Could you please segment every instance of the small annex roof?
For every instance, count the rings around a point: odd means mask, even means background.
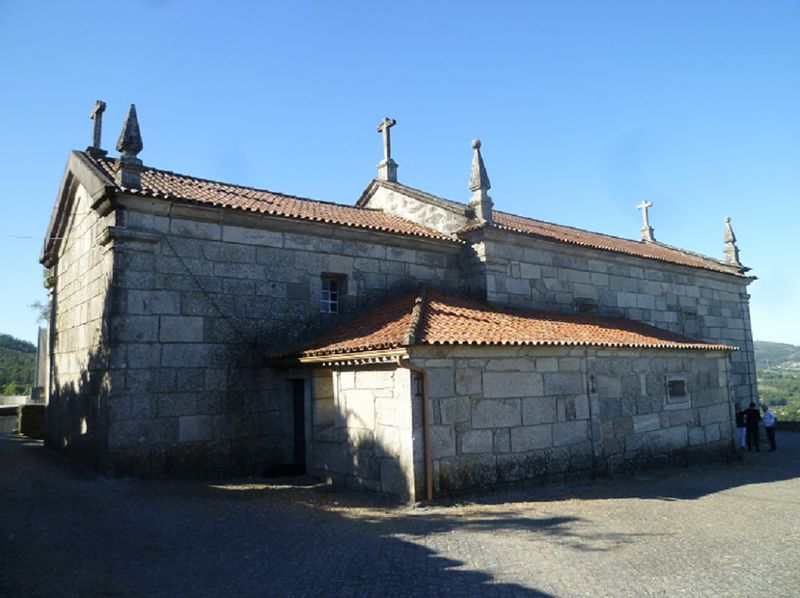
[[[141,188],[120,188],[126,193],[150,198],[176,201],[216,207],[224,207],[262,214],[280,216],[318,222],[348,226],[390,233],[461,243],[455,236],[432,229],[403,218],[367,208],[350,206],[315,200],[269,191],[199,178],[144,166],[141,175]],[[85,157],[93,163],[110,184],[114,184],[114,159],[95,156],[85,153]]]
[[[340,356],[420,345],[562,346],[590,346],[594,347],[737,351],[733,346],[706,343],[632,320],[570,313],[516,310],[498,308],[470,297],[446,291],[424,288],[419,291],[408,293],[322,336],[299,349],[273,358],[310,358],[326,356]]]

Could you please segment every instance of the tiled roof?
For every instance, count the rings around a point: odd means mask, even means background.
[[[749,269],[723,263],[716,259],[657,242],[648,243],[551,223],[499,211],[493,210],[493,228],[506,230],[554,241],[614,252],[623,254],[736,275],[742,275]],[[466,215],[467,205],[427,193],[400,183],[383,181],[375,179],[366,189],[357,203],[362,206],[367,203],[368,197],[374,186],[378,185],[428,203]],[[474,222],[458,232],[467,232],[484,226]]]
[[[523,217],[498,211],[493,211],[494,228],[522,233],[560,242],[606,250],[655,260],[732,274],[743,274],[743,268],[736,266],[728,265],[712,258],[658,243],[647,243],[550,223]]]
[[[609,318],[569,313],[499,309],[469,297],[439,290],[423,290],[403,296],[319,338],[302,349],[288,354],[293,357],[309,357],[348,354],[364,351],[384,350],[416,345],[516,345],[539,346],[580,346],[698,350],[736,350],[732,346],[706,343],[638,322],[620,318]]]
[[[454,236],[439,232],[406,219],[370,209],[343,205],[309,199],[263,190],[202,179],[145,166],[141,176],[142,189],[124,189],[127,193],[160,199],[173,200],[217,207],[226,207],[252,212],[355,227],[406,235],[459,242]],[[112,185],[114,180],[114,160],[110,158],[99,158],[83,154],[87,159],[94,163]]]

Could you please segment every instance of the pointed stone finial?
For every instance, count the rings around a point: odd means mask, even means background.
[[[469,188],[473,193],[468,205],[474,211],[475,217],[480,223],[492,223],[492,214],[493,202],[488,193],[491,186],[482,157],[480,150],[481,146],[480,140],[474,139],[471,144],[474,151],[469,182]]]
[[[391,157],[391,151],[390,128],[396,124],[396,120],[385,117],[377,127],[377,131],[383,134],[384,158],[377,166],[378,170],[378,179],[391,182],[397,182],[397,163]]]
[[[89,116],[94,121],[93,132],[93,144],[86,149],[87,153],[94,157],[104,157],[107,155],[107,151],[101,149],[102,116],[106,108],[106,103],[100,100],[96,100],[95,104]]]
[[[118,186],[126,188],[141,188],[142,161],[136,156],[143,149],[143,145],[136,112],[135,105],[131,104],[121,133],[116,148],[122,153],[115,163],[115,182]]]
[[[648,210],[653,204],[648,201],[644,200],[635,207],[638,209],[642,210],[643,224],[641,231],[641,240],[645,242],[654,242],[655,240],[653,227],[651,227],[649,221]]]
[[[736,244],[736,238],[732,228],[730,217],[726,216],[725,218],[724,233],[724,249],[725,263],[741,267],[742,265],[739,259],[739,250]]]

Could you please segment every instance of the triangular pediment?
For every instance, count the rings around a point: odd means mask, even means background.
[[[116,189],[83,152],[74,151],[70,153],[49,223],[40,259],[41,263],[48,267],[53,264],[65,235],[73,208],[77,190],[79,186],[83,187],[87,192],[93,207],[100,204],[102,200],[111,196]]]

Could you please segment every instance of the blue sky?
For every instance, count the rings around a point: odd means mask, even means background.
[[[800,201],[800,5],[799,1],[483,2],[246,2],[156,1],[91,3],[0,0],[0,271],[7,283],[0,297],[0,331],[33,341],[37,324],[29,303],[44,299],[38,256],[69,149],[84,149],[91,141],[90,109],[97,98],[107,102],[102,145],[112,153],[129,103],[136,103],[145,147],[140,156],[146,164],[179,172],[342,203],[353,203],[373,176],[383,148],[375,127],[385,114],[398,120],[391,139],[400,181],[455,200],[467,201],[472,138],[481,138],[496,209],[636,239],[642,218],[634,206],[644,199],[652,200],[651,219],[657,240],[721,258],[724,215],[731,215],[743,261],[759,279],[749,287],[755,338],[800,344],[800,278],[797,265]]]

